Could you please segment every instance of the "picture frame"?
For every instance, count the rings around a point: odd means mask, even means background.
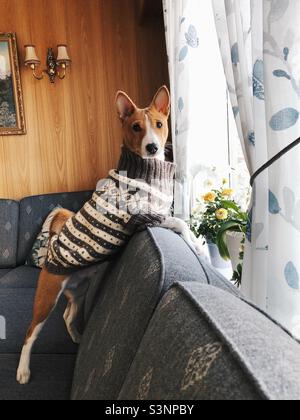
[[[24,110],[24,106],[19,65],[16,33],[0,33],[0,136],[18,135],[22,135],[26,134],[26,130]]]

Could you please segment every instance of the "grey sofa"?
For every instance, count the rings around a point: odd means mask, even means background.
[[[0,316],[6,320],[6,340],[0,339],[0,400],[7,400],[233,400],[300,399],[300,348],[298,343],[278,325],[243,299],[239,292],[208,265],[197,257],[179,236],[162,228],[149,229],[135,235],[120,255],[115,259],[82,272],[89,280],[82,319],[85,329],[82,342],[78,349],[68,337],[62,318],[65,302],[63,298],[47,324],[34,350],[32,361],[32,382],[26,386],[19,386],[15,380],[17,364],[25,333],[31,319],[32,307],[39,270],[24,265],[27,256],[46,216],[58,204],[76,212],[90,196],[91,192],[42,196],[26,198],[20,202],[0,200]]]

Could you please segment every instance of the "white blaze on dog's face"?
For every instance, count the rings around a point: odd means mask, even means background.
[[[168,125],[168,120],[170,113],[170,95],[167,87],[163,86],[158,91],[149,107],[145,109],[139,109],[129,97],[123,92],[118,92],[116,99],[118,114],[122,122],[124,137],[124,145],[131,151],[145,159],[150,158],[155,158],[164,160],[164,153],[165,145],[167,141],[169,132]]]

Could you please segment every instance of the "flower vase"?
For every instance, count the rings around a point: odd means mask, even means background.
[[[241,232],[227,232],[226,236],[226,240],[231,260],[233,271],[236,271],[239,264],[243,263],[242,262],[240,258],[241,249],[242,243],[244,239],[244,234]]]
[[[226,270],[231,268],[231,262],[229,261],[224,260],[221,256],[217,245],[211,242],[208,242],[209,256],[210,254],[211,264],[217,269],[222,270]]]

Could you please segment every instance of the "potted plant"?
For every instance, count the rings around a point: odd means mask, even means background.
[[[191,218],[190,225],[191,229],[197,237],[204,237],[208,245],[212,263],[217,268],[225,268],[226,262],[231,261],[234,272],[234,279],[236,283],[240,284],[242,272],[242,266],[243,246],[245,239],[245,235],[248,223],[248,216],[233,199],[233,190],[225,187],[227,182],[224,180],[223,185],[220,189],[211,191],[204,195],[201,200],[197,200],[197,206]],[[223,260],[223,267],[221,262]]]

